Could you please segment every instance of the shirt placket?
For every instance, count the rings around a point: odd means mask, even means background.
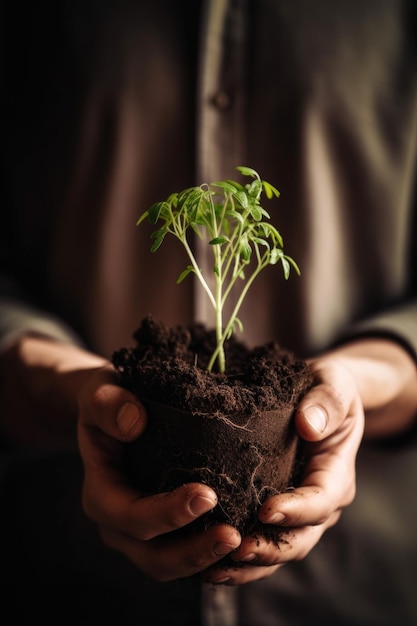
[[[245,67],[247,15],[247,0],[212,0],[204,4],[199,72],[197,125],[197,178],[199,183],[234,178],[236,165],[245,165],[246,152],[244,134],[245,122]],[[197,284],[195,292],[194,310],[196,319],[212,326],[214,322],[214,314],[201,287]],[[205,238],[196,242],[199,263],[209,280],[213,281],[213,259]]]
[[[197,138],[197,177],[199,182],[209,182],[233,177],[236,165],[243,165],[245,152],[244,139],[244,75],[246,12],[247,0],[214,0],[206,2],[203,20],[198,89]],[[202,600],[202,626],[238,626],[237,598],[239,593],[235,587],[203,585]],[[201,287],[197,285],[195,293],[195,315],[197,319],[212,327],[214,321],[213,312]],[[196,241],[198,261],[206,276],[213,278],[212,266],[213,262],[207,240]]]

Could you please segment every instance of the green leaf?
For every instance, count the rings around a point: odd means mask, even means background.
[[[301,271],[298,265],[293,258],[287,255],[285,255],[285,257],[292,266],[298,275],[301,275]]]
[[[158,221],[161,215],[164,211],[168,211],[169,213],[170,205],[165,201],[161,202],[154,203],[151,207],[150,207],[148,212],[149,214],[149,219],[150,223],[155,225]]]
[[[234,218],[235,219],[241,223],[239,224],[243,224],[244,223],[244,219],[242,215],[242,214],[237,211],[233,210],[232,209],[229,213],[230,217]]]
[[[167,203],[175,208],[177,207],[178,197],[178,192],[172,192],[168,197],[166,201]]]
[[[228,238],[224,236],[220,236],[220,237],[213,238],[213,239],[209,241],[209,245],[219,245],[229,242],[229,240]]]
[[[188,188],[178,193],[177,202],[177,207],[179,211],[186,205],[190,206],[195,198],[198,192],[195,188]]]
[[[270,253],[269,262],[269,264],[274,265],[277,263],[282,254],[279,253],[282,251],[275,249],[277,248],[273,248]]]
[[[226,336],[226,339],[230,339],[234,332],[236,332],[236,328],[241,332],[243,332],[243,325],[241,321],[238,317],[235,317],[230,327]]]
[[[245,166],[237,166],[236,169],[242,174],[246,176],[251,176],[255,178],[260,179],[259,174],[252,168]]]
[[[242,241],[239,247],[239,251],[242,258],[245,263],[249,262],[251,257],[252,251],[251,247],[247,241]]]
[[[266,195],[268,199],[272,199],[274,196],[279,197],[280,193],[276,187],[265,181],[261,181]]]
[[[203,234],[200,229],[199,227],[199,223],[191,223],[190,227],[191,227],[195,234],[201,239],[203,238]]]
[[[179,284],[191,273],[195,273],[195,270],[193,266],[192,265],[188,265],[180,274],[176,281],[178,285]]]
[[[247,190],[249,195],[254,198],[259,199],[261,195],[262,191],[262,184],[260,180],[256,180],[251,183],[251,184],[247,186]]]
[[[245,186],[235,180],[227,179],[226,181],[222,181],[228,183],[234,187],[235,187],[236,190],[245,191]]]
[[[267,240],[255,236],[251,238],[253,239],[252,240],[258,244],[266,247],[269,248],[270,246]]]
[[[286,280],[289,278],[290,272],[290,264],[285,256],[284,255],[281,259],[282,264],[284,273],[284,276]]]
[[[151,252],[155,252],[158,250],[162,243],[166,234],[166,231],[159,230],[152,234],[154,241],[151,247]]]
[[[241,208],[247,209],[249,205],[248,197],[246,192],[242,191],[237,191],[233,194],[233,198],[243,207]]]
[[[233,181],[221,181],[217,182],[211,183],[211,186],[222,189],[222,190],[233,194],[238,190],[234,184],[233,185]]]
[[[271,238],[276,242],[276,244],[283,248],[283,239],[281,235],[277,229],[271,224],[263,222],[259,224],[259,226],[263,231],[266,237]]]
[[[250,213],[254,220],[258,222],[259,221],[262,219],[262,213],[258,206],[254,206],[250,211]]]
[[[149,211],[145,211],[138,219],[136,223],[136,226],[139,226],[149,215]]]
[[[243,325],[241,321],[237,316],[234,320],[234,323],[242,333],[243,330]]]
[[[263,217],[267,219],[270,219],[270,215],[266,210],[259,206],[259,208],[261,212]]]

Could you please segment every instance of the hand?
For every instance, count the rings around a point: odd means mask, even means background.
[[[280,544],[276,546],[264,540],[245,538],[239,548],[232,556],[233,560],[247,565],[236,569],[220,570],[212,569],[206,579],[212,582],[223,582],[229,584],[240,584],[269,576],[284,563],[304,558],[317,543],[325,531],[339,520],[341,509],[352,502],[355,492],[355,461],[363,430],[363,409],[355,382],[349,372],[337,365],[321,365],[319,360],[312,365],[318,382],[301,402],[295,417],[298,432],[304,440],[305,468],[300,486],[295,490],[268,498],[260,509],[258,518],[264,523],[281,525],[285,527]]]
[[[0,378],[2,385],[0,419],[1,433],[12,442],[31,446],[38,445],[79,446],[85,472],[82,498],[86,513],[97,525],[105,543],[126,555],[139,569],[158,580],[169,580],[194,574],[213,564],[240,544],[240,535],[234,528],[225,525],[186,539],[171,532],[183,527],[214,507],[217,501],[214,493],[209,487],[199,484],[186,485],[171,493],[144,498],[129,486],[122,467],[122,444],[140,435],[146,425],[146,411],[133,395],[119,386],[117,374],[111,364],[105,359],[75,346],[40,337],[23,336],[0,359]]]
[[[85,383],[79,397],[78,441],[85,470],[85,478],[83,492],[83,507],[89,517],[98,524],[101,537],[106,545],[121,552],[142,571],[154,579],[165,581],[193,575],[214,564],[240,544],[240,535],[233,527],[220,525],[195,535],[180,536],[175,531],[194,521],[197,517],[212,509],[217,503],[216,495],[209,487],[196,483],[187,484],[169,493],[163,493],[149,497],[143,497],[130,486],[123,470],[122,451],[122,442],[130,441],[140,435],[146,425],[146,410],[132,394],[118,386],[115,371],[109,366],[92,372]]]
[[[285,563],[305,558],[321,538],[324,532],[338,521],[343,508],[351,503],[355,495],[355,461],[364,431],[364,408],[367,414],[366,432],[371,436],[385,436],[402,431],[410,426],[416,414],[417,398],[417,372],[414,361],[400,345],[388,340],[367,339],[350,343],[310,362],[316,377],[316,384],[300,403],[295,418],[296,427],[302,439],[306,463],[301,483],[295,490],[269,498],[260,509],[259,518],[262,522],[281,525],[286,529],[282,535],[283,542],[279,546],[257,539],[245,538],[232,557],[241,567],[222,569],[214,567],[203,575],[207,581],[234,585],[244,583],[269,576]]]

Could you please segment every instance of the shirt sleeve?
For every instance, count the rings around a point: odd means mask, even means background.
[[[38,307],[25,298],[15,286],[8,280],[0,278],[0,353],[5,350],[24,334],[39,335],[67,343],[83,346],[83,341],[71,327],[57,316]]]
[[[410,353],[417,362],[417,298],[412,300],[404,306],[397,306],[360,321],[350,326],[346,333],[341,340],[345,341],[353,338],[373,335],[382,336],[394,339],[403,345]]]

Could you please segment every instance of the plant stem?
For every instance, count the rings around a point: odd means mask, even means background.
[[[181,240],[183,244],[189,258],[196,274],[200,282],[207,294],[213,307],[217,309],[217,305],[215,297],[212,292],[201,271],[198,265],[186,238],[182,236]]]
[[[180,284],[189,273],[194,273],[209,299],[214,312],[216,345],[207,367],[210,372],[216,363],[220,373],[226,372],[225,341],[230,338],[236,327],[242,329],[242,324],[237,315],[251,285],[260,272],[269,264],[274,265],[281,260],[286,279],[289,275],[291,265],[299,275],[299,269],[294,260],[283,253],[283,240],[278,230],[268,222],[269,216],[259,202],[264,190],[268,199],[280,195],[277,189],[261,179],[258,173],[252,168],[237,166],[242,175],[257,179],[245,185],[229,180],[188,188],[178,193],[173,193],[164,201],[155,203],[138,218],[137,226],[147,217],[153,225],[162,220],[163,226],[152,233],[153,243],[151,247],[152,252],[158,250],[167,234],[172,234],[182,243],[190,262],[176,280]],[[197,236],[207,235],[214,259],[214,286],[205,277],[187,240],[187,231],[191,228]],[[224,308],[232,291],[236,286],[239,278],[243,281],[232,313],[223,329]]]
[[[224,346],[222,339],[223,329],[223,300],[222,296],[223,276],[223,260],[220,245],[216,244],[213,247],[214,262],[216,267],[215,276],[215,319],[216,345],[220,347],[216,356],[218,364],[218,369],[220,373],[224,373],[226,368]],[[210,200],[212,219],[212,234],[217,237],[221,231],[227,203],[227,199],[224,204],[222,214],[220,218],[220,224],[217,223],[216,214],[214,205],[211,195]],[[210,372],[215,361],[216,360],[212,360],[208,368]]]
[[[238,299],[223,333],[218,337],[216,332],[217,342],[217,346],[210,359],[207,369],[211,371],[215,362],[219,357],[222,352],[224,357],[224,344],[231,330],[233,323],[237,316],[241,306],[251,285],[257,276],[268,264],[268,255],[266,252],[261,261],[257,266],[247,281]]]

